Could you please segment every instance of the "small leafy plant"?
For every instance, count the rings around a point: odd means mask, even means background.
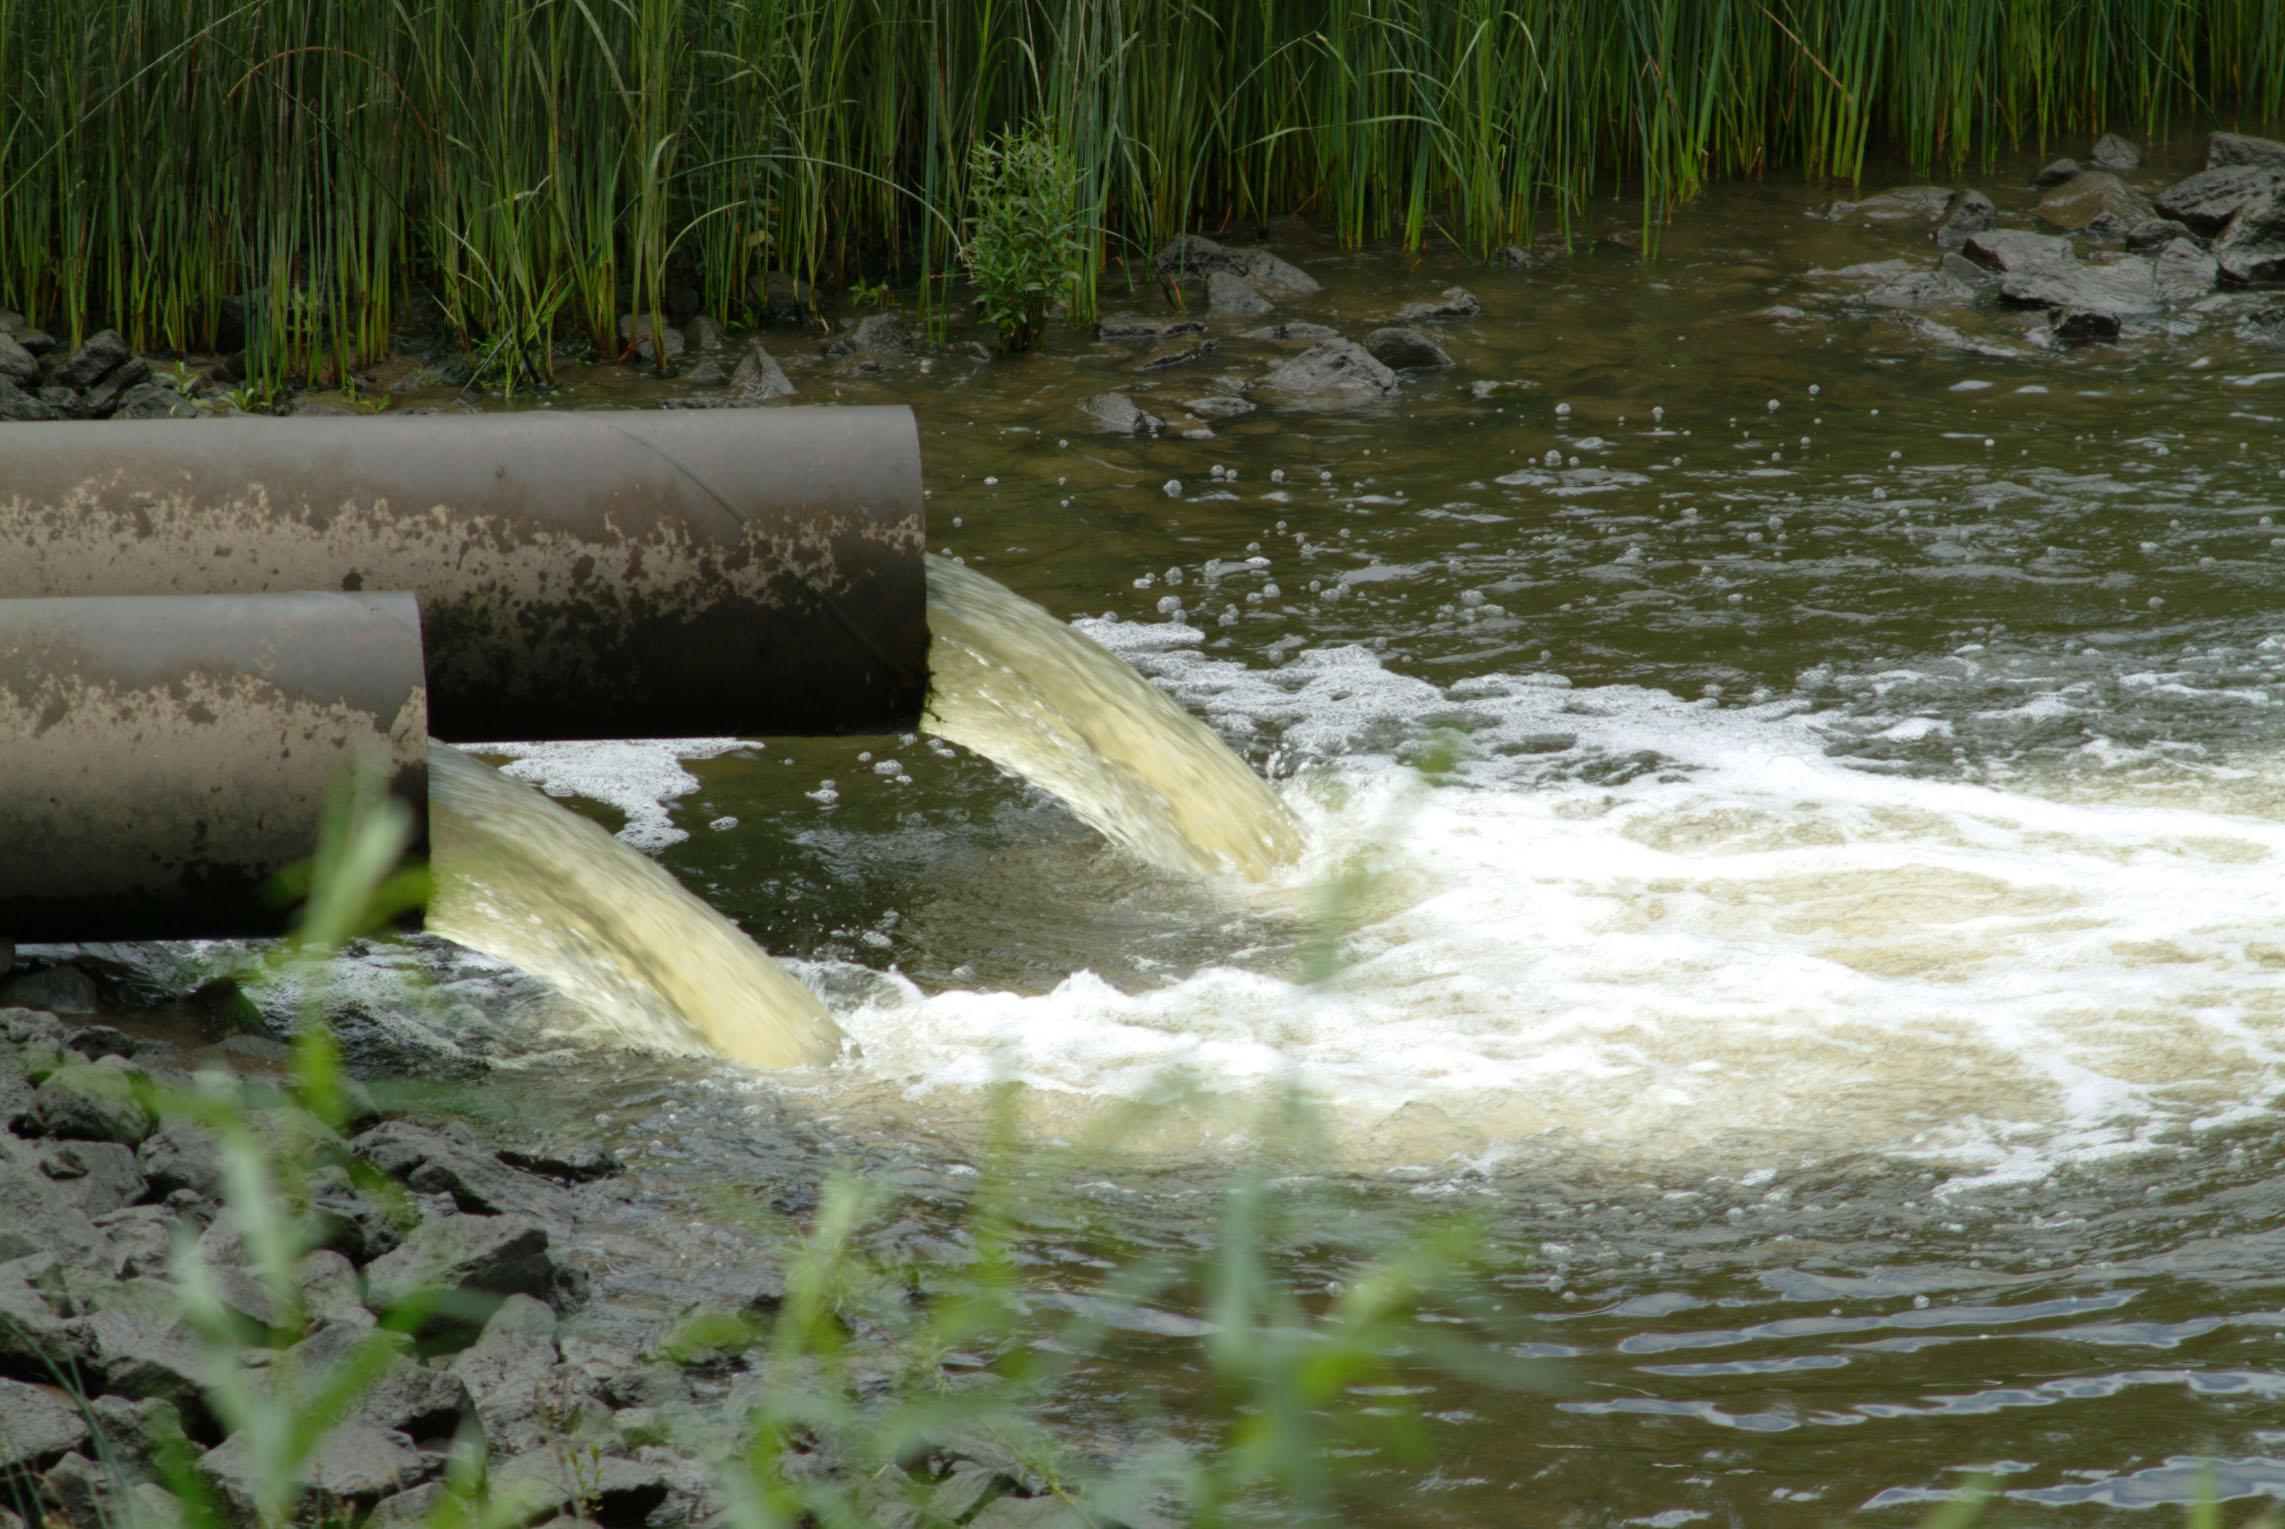
[[[1026,130],[978,143],[970,161],[969,209],[960,255],[978,290],[978,312],[994,327],[1004,351],[1018,353],[1032,349],[1045,334],[1052,311],[1077,297],[1084,253],[1076,207],[1078,175],[1068,155],[1046,137]]]

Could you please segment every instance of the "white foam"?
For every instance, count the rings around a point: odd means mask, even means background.
[[[1868,771],[1827,755],[1829,719],[1797,701],[1720,711],[1628,686],[1572,691],[1555,675],[1492,676],[1443,688],[1391,673],[1362,648],[1317,649],[1269,671],[1206,656],[1163,624],[1089,623],[1089,632],[1233,731],[1275,727],[1299,773],[1283,788],[1316,847],[1308,863],[1263,895],[1296,912],[1325,902],[1344,872],[1364,871],[1329,917],[1342,957],[1333,977],[1306,982],[1290,957],[1233,962],[1130,993],[1083,972],[1044,995],[922,990],[885,978],[844,1022],[864,1049],[863,1078],[924,1103],[1011,1077],[1072,1113],[1151,1096],[1171,1068],[1187,1073],[1209,1120],[1270,1088],[1297,1085],[1321,1099],[1354,1153],[1388,1161],[1527,1149],[1686,1165],[1880,1151],[1932,1156],[1971,1176],[2014,1177],[2258,1114],[2284,1095],[2285,824],[2193,808],[2074,800]],[[1474,752],[1432,790],[1397,761],[1440,727],[1465,735]]]
[[[463,751],[503,761],[501,772],[534,785],[553,796],[576,795],[613,807],[627,818],[617,837],[631,846],[653,854],[689,836],[671,820],[669,802],[698,788],[699,781],[682,768],[682,760],[711,758],[756,745],[737,738],[695,738],[689,739],[487,743],[462,745]]]

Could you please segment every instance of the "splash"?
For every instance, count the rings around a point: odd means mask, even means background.
[[[1302,841],[1297,822],[1269,788],[1204,725],[1101,646],[995,582],[951,560],[931,555],[927,562],[932,681],[924,727],[1055,795],[1083,820],[1144,861],[1180,873],[1268,878],[1300,857]]]
[[[438,881],[426,921],[431,932],[525,970],[561,992],[583,1016],[625,1044],[684,1054],[715,1053],[760,1067],[781,1068],[828,1062],[840,1052],[841,1034],[817,998],[720,914],[683,888],[662,866],[541,794],[456,749],[430,742],[432,858]]]

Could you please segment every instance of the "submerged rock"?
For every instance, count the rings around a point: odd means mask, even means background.
[[[1313,343],[1341,338],[1338,330],[1326,325],[1310,322],[1296,321],[1249,330],[1244,337],[1248,339],[1277,342],[1302,342]]]
[[[1454,363],[1451,356],[1419,330],[1407,327],[1384,327],[1372,331],[1364,338],[1364,348],[1377,360],[1394,370],[1450,368]]]
[[[1436,299],[1407,303],[1397,314],[1398,323],[1404,324],[1473,318],[1479,316],[1482,310],[1479,300],[1464,288],[1454,286],[1444,289]]]
[[[1100,428],[1113,434],[1133,436],[1156,433],[1164,428],[1165,421],[1143,410],[1125,393],[1111,392],[1093,396],[1082,403],[1081,408]]]
[[[2033,174],[2028,183],[2034,189],[2045,189],[2060,186],[2084,172],[2078,161],[2066,157],[2049,162]]]
[[[2285,188],[2285,164],[2272,164],[2262,160],[2224,163],[2196,173],[2167,188],[2156,198],[2156,211],[2200,233],[2217,234],[2244,207]]]
[[[2285,281],[2285,187],[2241,208],[2212,244],[2212,257],[2222,277],[2239,285]]]
[[[2037,268],[2007,275],[2000,285],[2000,300],[2014,306],[2059,309],[2072,315],[2078,328],[2093,330],[2107,327],[2111,338],[2125,319],[2153,314],[2160,306],[2151,262],[2140,257],[2129,257],[2107,265],[2078,264]]]
[[[1356,343],[1339,339],[1323,342],[1270,370],[1258,386],[1281,396],[1278,400],[1294,407],[1318,409],[1343,409],[1377,401],[1397,391],[1398,380],[1394,372]]]
[[[1909,222],[1936,219],[1943,215],[1953,198],[1955,188],[1927,185],[1913,185],[1888,189],[1861,200],[1836,202],[1828,210],[1829,216],[1877,222]]]
[[[771,322],[801,322],[813,315],[816,309],[815,293],[813,285],[781,270],[769,270],[756,282],[756,294],[765,318]]]
[[[2127,249],[2140,253],[2149,253],[2163,248],[2176,239],[2193,238],[2192,231],[2185,225],[2173,219],[2153,216],[2144,219],[2129,229],[2125,241]]]
[[[1857,300],[1867,307],[1910,312],[1930,311],[1958,305],[1971,299],[1974,291],[1940,269],[1935,271],[1916,272],[1884,282],[1860,295]]]
[[[2107,214],[2120,220],[2121,231],[2151,216],[2151,203],[2110,171],[2085,171],[2054,187],[2039,202],[2037,212],[2043,223],[2072,232],[2085,229]]]
[[[1947,204],[1933,236],[1939,247],[1957,250],[1971,235],[1997,228],[1997,211],[1989,197],[1980,191],[1971,188],[1959,191]]]
[[[2138,147],[2131,141],[2116,133],[2105,133],[2095,141],[2090,157],[2092,164],[2101,169],[2129,173],[2141,167],[2142,157]]]
[[[1217,270],[1208,274],[1205,285],[1208,308],[1213,313],[1234,317],[1255,317],[1273,312],[1273,306],[1242,277],[1228,271]]]
[[[634,358],[639,362],[656,365],[663,360],[671,361],[685,353],[686,341],[683,332],[671,325],[660,323],[655,330],[650,315],[628,314],[620,317],[618,331],[623,350],[631,346]]]
[[[923,338],[902,313],[875,313],[857,321],[851,329],[825,347],[828,358],[841,359],[856,356],[876,361],[905,361],[917,357],[923,348]]]
[[[1193,416],[1203,419],[1221,419],[1234,418],[1255,412],[1257,406],[1247,399],[1227,394],[1216,394],[1183,401],[1183,407]]]
[[[2052,267],[2066,267],[2077,263],[2076,253],[2068,240],[2059,237],[2014,231],[1994,230],[1971,236],[1963,247],[1964,256],[1988,269],[2008,274]]]
[[[1156,347],[1135,364],[1134,371],[1146,373],[1165,370],[1195,362],[1213,354],[1219,347],[1219,340],[1209,336],[1187,334]]]
[[[1322,290],[1320,284],[1306,272],[1266,250],[1258,248],[1233,248],[1201,235],[1183,234],[1170,241],[1156,256],[1156,266],[1160,273],[1177,280],[1203,278],[1217,271],[1238,276],[1256,288],[1291,295],[1308,295]]]
[[[689,348],[704,352],[719,351],[727,346],[727,335],[723,326],[711,316],[701,313],[691,320],[684,331]]]
[[[1182,335],[1204,332],[1205,324],[1200,320],[1131,315],[1110,315],[1101,319],[1098,325],[1098,337],[1107,340],[1162,340]]]
[[[78,967],[67,962],[13,975],[0,982],[0,1006],[19,1006],[61,1015],[93,1015],[99,1010],[98,992],[94,980]]]

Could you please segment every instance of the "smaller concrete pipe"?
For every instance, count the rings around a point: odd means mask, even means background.
[[[416,812],[426,849],[428,740],[419,609],[409,594],[319,594],[257,596],[0,600],[0,932],[20,941],[188,938],[279,933],[288,917],[264,895],[271,877],[311,855],[322,813],[338,773],[360,755],[381,759],[389,792]]]
[[[918,432],[907,408],[813,408],[17,424],[0,431],[0,597],[406,590],[418,597],[425,622],[433,731],[448,741],[891,731],[915,725],[929,671]]]

